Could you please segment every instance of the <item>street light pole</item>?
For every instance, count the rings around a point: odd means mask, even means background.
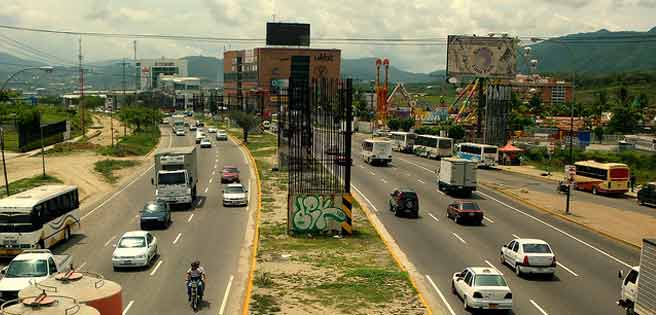
[[[6,192],[7,196],[11,195],[10,194],[9,185],[6,167],[6,163],[4,151],[4,143],[5,145],[4,138],[4,128],[0,128],[0,149],[2,156],[3,169],[5,182]]]

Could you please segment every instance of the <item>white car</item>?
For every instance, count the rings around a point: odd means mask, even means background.
[[[203,138],[200,142],[200,147],[203,148],[211,148],[212,146],[212,144],[210,140],[206,138]]]
[[[216,135],[216,140],[221,141],[227,141],[228,137],[226,132],[222,130],[217,130]]]
[[[512,240],[501,248],[500,260],[502,264],[506,264],[513,268],[518,276],[525,274],[555,274],[557,263],[555,254],[547,242],[537,239],[523,239],[519,238]]]
[[[114,270],[124,267],[140,267],[149,266],[152,261],[158,256],[158,247],[157,238],[149,232],[145,231],[131,231],[123,234],[115,246],[115,249],[112,255],[112,263]]]
[[[233,183],[225,186],[223,192],[223,205],[226,206],[232,205],[239,206],[246,206],[248,203],[247,189],[244,188],[242,184],[238,183]]]
[[[215,133],[217,132],[217,128],[212,127],[208,127],[207,130],[208,133]]]
[[[469,267],[460,272],[454,274],[452,278],[452,291],[462,299],[465,310],[475,309],[506,310],[512,309],[512,293],[505,280],[498,270],[488,267]]]
[[[175,134],[178,136],[185,136],[185,130],[183,129],[179,129],[177,130],[176,130]]]

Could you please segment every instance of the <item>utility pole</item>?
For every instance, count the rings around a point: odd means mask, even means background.
[[[133,42],[133,59],[135,66],[135,75],[134,88],[135,94],[137,90],[137,86],[139,78],[138,74],[139,72],[137,68],[136,70],[137,58],[137,42],[135,39]]]
[[[4,147],[5,143],[4,138],[4,128],[0,128],[0,149],[2,156],[3,169],[5,182],[6,192],[7,196],[11,195],[10,194],[8,178],[7,173],[5,156],[4,151]]]
[[[80,35],[79,40],[79,53],[78,57],[79,63],[79,81],[80,97],[78,106],[80,111],[80,115],[82,132],[82,136],[86,138],[85,117],[84,94],[84,71],[82,65],[83,61],[82,48],[82,38]]]
[[[126,68],[126,62],[124,57],[123,60],[121,64],[122,66],[122,97],[123,101],[122,108],[126,105],[125,97],[126,89],[126,72],[125,66]],[[124,129],[124,136],[126,136],[127,130],[127,122],[123,121]]]

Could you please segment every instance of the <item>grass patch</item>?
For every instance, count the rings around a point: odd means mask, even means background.
[[[94,165],[94,170],[102,175],[107,182],[114,184],[118,179],[113,172],[121,169],[135,166],[139,164],[139,161],[129,160],[118,160],[107,159],[96,162]]]
[[[22,179],[9,183],[9,189],[11,195],[34,188],[40,186],[48,184],[60,184],[63,182],[61,180],[53,176],[49,175],[42,176],[41,174],[36,176]],[[6,197],[6,186],[3,185],[0,189],[0,197]]]
[[[252,302],[251,309],[254,314],[268,314],[280,312],[281,310],[276,300],[272,295],[264,294],[263,295],[257,294],[253,294],[252,298]]]
[[[77,152],[86,151],[92,151],[97,150],[101,148],[101,146],[93,143],[91,143],[86,140],[81,140],[77,142],[72,142],[60,143],[56,144],[49,150],[44,153],[48,156],[62,156]]]
[[[145,131],[122,137],[114,147],[106,146],[98,150],[99,153],[105,156],[119,157],[134,156],[142,156],[148,153],[159,143],[160,135],[159,129],[150,129],[152,130]]]

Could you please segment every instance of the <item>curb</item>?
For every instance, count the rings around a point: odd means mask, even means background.
[[[387,240],[383,235],[377,226],[377,225],[372,222],[372,214],[365,201],[360,194],[356,192],[352,192],[353,197],[356,199],[360,207],[365,214],[367,219],[374,228],[376,232],[385,245],[388,251],[391,255],[397,266],[404,272],[408,272],[408,278],[411,284],[417,293],[418,296],[421,303],[425,308],[428,315],[433,315],[433,310],[427,302],[422,293],[419,289],[414,278],[408,270],[402,263],[398,257],[393,250],[391,246]]]
[[[575,224],[595,233],[599,234],[607,238],[617,241],[635,249],[641,250],[641,246],[632,243],[619,237],[610,234],[585,224],[577,221],[563,214],[551,211],[545,208],[530,201],[521,198],[514,194],[501,189],[496,188],[488,184],[478,182],[479,184],[489,189],[493,190],[502,194],[516,201],[523,203],[528,206],[536,209],[547,214],[555,216],[565,221]]]

